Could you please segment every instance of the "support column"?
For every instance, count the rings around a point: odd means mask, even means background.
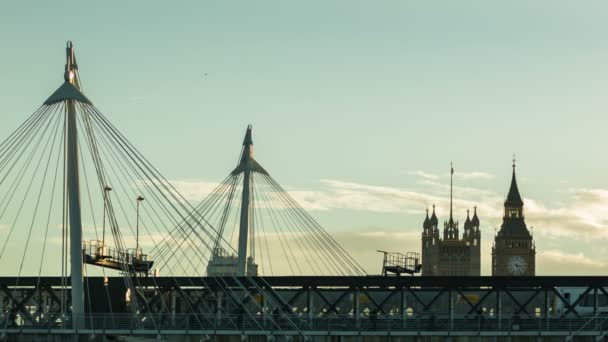
[[[247,261],[247,249],[250,218],[250,178],[252,171],[253,148],[252,135],[252,128],[249,124],[243,144],[243,150],[240,162],[237,170],[243,173],[243,182],[239,233],[238,252],[236,275],[239,276],[247,276],[247,271],[246,267]]]
[[[67,183],[70,239],[71,290],[72,308],[73,321],[76,329],[82,328],[84,321],[84,300],[83,277],[82,230],[79,183],[77,126],[75,104],[73,100],[66,100],[67,116]]]
[[[598,313],[598,289],[597,287],[593,289],[594,299],[594,307],[593,311],[594,315],[597,315]]]
[[[449,320],[449,331],[452,331],[453,329],[454,311],[453,307],[453,303],[452,288],[448,289],[448,300]]]
[[[223,292],[219,290],[216,293],[216,322],[215,329],[219,329],[221,325],[220,325],[222,318],[222,312]]]
[[[249,201],[250,197],[249,193],[250,187],[250,173],[247,169],[243,174],[244,175],[242,195],[241,208],[239,235],[238,258],[236,276],[246,276],[246,271],[247,247],[248,240],[250,205]]]
[[[309,324],[312,326],[314,316],[313,311],[314,310],[313,306],[314,306],[311,288],[310,286],[308,287],[307,288],[307,313]]]
[[[407,300],[406,296],[407,292],[405,287],[404,286],[401,290],[401,295],[400,306],[401,314],[403,322],[403,328],[406,328],[407,314]]]
[[[501,302],[500,289],[496,289],[496,314],[498,321],[498,329],[500,332],[502,325],[502,307]]]
[[[170,302],[171,322],[174,327],[176,324],[176,312],[177,308],[176,297],[176,289],[171,289],[170,292]]]
[[[356,326],[357,330],[360,326],[360,314],[359,293],[359,289],[355,287],[354,291],[353,308],[353,313],[355,316]]]
[[[550,310],[549,289],[550,288],[545,288],[545,299],[544,297],[545,303],[545,330],[549,330]]]

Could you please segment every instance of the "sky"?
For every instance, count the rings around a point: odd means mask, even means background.
[[[605,179],[608,162],[601,150],[606,145],[608,69],[604,66],[608,56],[606,13],[608,5],[605,1],[512,1],[503,3],[482,1],[308,1],[184,1],[169,4],[161,1],[49,2],[3,1],[0,5],[0,115],[0,137],[6,137],[62,83],[66,40],[74,42],[85,94],[192,202],[200,201],[212,185],[223,179],[235,166],[246,125],[253,124],[256,159],[371,273],[379,272],[381,257],[375,250],[418,251],[425,209],[436,202],[440,221],[445,219],[448,208],[450,161],[455,169],[455,213],[463,222],[468,208],[478,205],[482,231],[482,274],[490,274],[490,246],[500,218],[511,175],[511,160],[516,154],[519,185],[524,200],[528,226],[534,227],[538,274],[605,274],[608,270],[606,242],[608,238],[608,186]]]

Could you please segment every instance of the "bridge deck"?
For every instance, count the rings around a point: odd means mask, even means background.
[[[85,286],[90,293],[107,293],[109,296],[93,296],[86,303],[89,316],[82,318],[84,330],[73,331],[70,315],[60,315],[58,303],[62,277],[0,277],[1,330],[7,332],[71,334],[108,332],[136,334],[219,335],[340,335],[409,336],[420,335],[505,336],[514,335],[537,336],[603,336],[608,329],[608,306],[597,299],[601,296],[608,298],[608,277],[591,276],[583,277],[387,277],[381,276],[333,277],[266,277],[262,278],[206,277],[172,277],[138,278],[134,279],[149,310],[134,315],[124,297],[127,290],[123,277],[91,277],[86,279]],[[248,315],[242,312],[243,305],[252,309]],[[575,289],[571,296],[566,296],[565,289]],[[231,296],[222,296],[228,290]]]

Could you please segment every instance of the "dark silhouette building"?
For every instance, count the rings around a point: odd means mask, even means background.
[[[426,217],[423,224],[422,241],[422,276],[480,276],[480,223],[475,206],[473,217],[470,218],[468,209],[466,221],[463,226],[464,230],[461,238],[459,234],[459,223],[453,219],[452,177],[454,172],[452,167],[451,172],[450,197],[450,210],[449,219],[444,224],[442,235],[441,237],[438,226],[438,220],[435,210],[435,204],[433,207],[432,215],[429,219],[429,212],[427,208]]]
[[[492,276],[535,276],[535,255],[536,253],[533,238],[526,225],[523,209],[524,204],[517,185],[514,159],[510,189],[504,204],[504,213],[502,225],[496,236],[492,250]]]

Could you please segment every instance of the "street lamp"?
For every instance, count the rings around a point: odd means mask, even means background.
[[[137,258],[139,254],[139,216],[140,202],[141,202],[145,199],[141,196],[140,196],[136,199],[137,201],[137,211],[136,230],[136,248],[135,253]]]
[[[104,188],[104,200],[103,219],[103,224],[102,243],[102,247],[106,248],[105,247],[105,222],[106,218],[107,204],[109,193],[112,189],[112,188],[107,185]]]

